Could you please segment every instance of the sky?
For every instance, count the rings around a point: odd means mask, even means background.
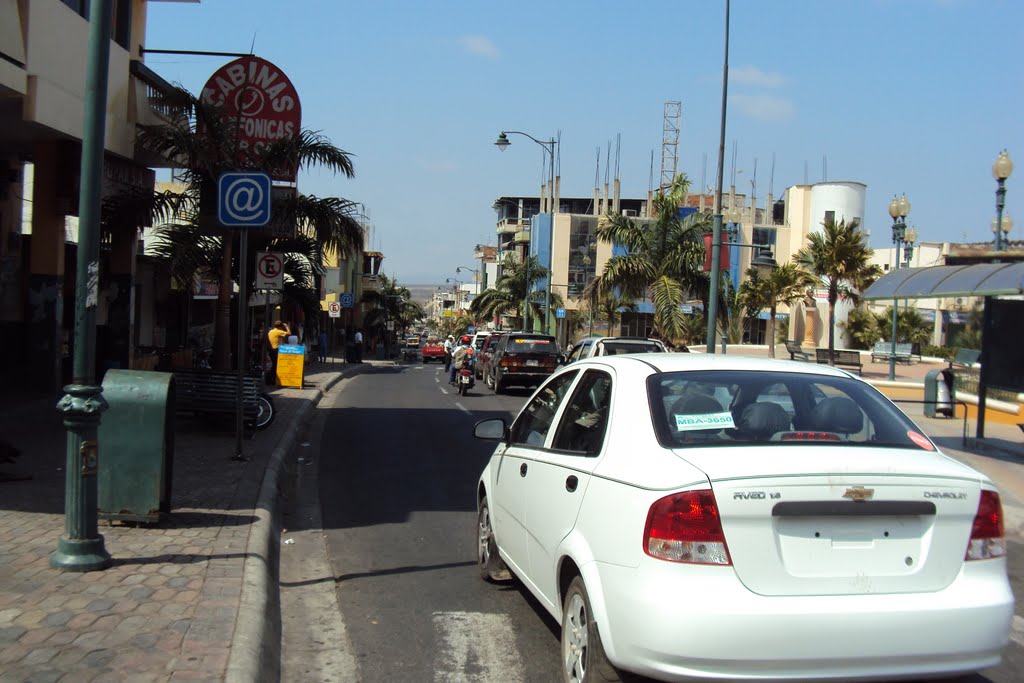
[[[301,99],[303,128],[320,132],[354,158],[354,179],[316,170],[300,172],[298,188],[309,195],[342,197],[363,204],[373,226],[368,246],[384,252],[383,271],[404,283],[443,283],[460,266],[475,267],[473,245],[495,242],[493,200],[500,196],[537,196],[547,164],[544,149],[521,135],[502,154],[493,144],[501,130],[523,131],[541,140],[558,137],[561,196],[592,197],[596,174],[603,185],[609,144],[614,178],[616,146],[622,197],[645,197],[651,182],[659,183],[665,102],[682,102],[678,158],[694,189],[715,183],[720,129],[726,0],[527,0],[353,1],[349,0],[203,0],[199,3],[149,3],[147,49],[253,53],[276,64],[293,82]],[[920,242],[991,241],[996,185],[990,170],[997,153],[1006,148],[1019,168],[1024,161],[1024,3],[1015,0],[732,0],[724,180],[749,196],[755,181],[759,206],[770,189],[778,199],[790,185],[823,181],[857,181],[867,184],[864,225],[874,249],[892,246],[888,204],[894,193],[906,194]],[[196,93],[228,57],[146,54],[146,64],[164,78]],[[1006,211],[1022,218],[1010,238],[1024,230],[1022,167],[1007,182]]]

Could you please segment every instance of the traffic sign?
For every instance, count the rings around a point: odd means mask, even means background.
[[[220,175],[218,181],[217,205],[219,222],[226,227],[261,227],[269,223],[271,215],[271,180],[267,174],[255,172],[228,172]]]
[[[556,308],[556,318],[557,318],[561,319],[566,317],[566,309],[563,307],[558,307],[560,308]]]
[[[342,308],[352,308],[354,304],[354,297],[352,293],[347,292],[343,293],[339,296],[339,302]]]
[[[329,317],[334,318],[340,318],[341,307],[340,302],[333,301],[328,304]]]
[[[262,252],[257,254],[256,267],[257,272],[255,285],[256,289],[269,290],[283,290],[283,275],[284,267],[282,254],[275,252]]]

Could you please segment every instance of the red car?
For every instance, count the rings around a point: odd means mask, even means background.
[[[479,352],[476,367],[476,378],[481,381],[490,374],[490,362],[498,343],[503,335],[503,333],[493,333],[485,339]]]
[[[428,339],[424,344],[421,350],[422,363],[427,363],[431,360],[437,360],[443,363],[445,359],[445,353],[443,343],[437,339]]]

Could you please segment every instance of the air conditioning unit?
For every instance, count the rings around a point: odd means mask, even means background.
[[[626,217],[637,217],[637,210],[629,209],[621,210],[621,214]]]

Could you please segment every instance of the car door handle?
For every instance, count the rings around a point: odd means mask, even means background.
[[[577,489],[578,485],[578,478],[575,476],[569,476],[566,480],[565,486],[567,491],[571,493]]]
[[[525,477],[527,473],[528,469],[528,467],[526,463],[522,463],[520,469],[520,476]]]

